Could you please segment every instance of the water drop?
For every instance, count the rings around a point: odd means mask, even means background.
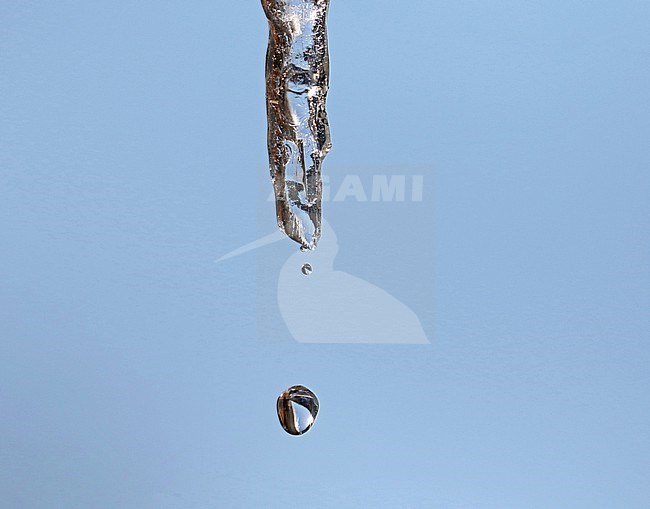
[[[300,385],[296,385],[286,390],[278,397],[277,404],[277,411],[280,422],[284,430],[288,433],[295,436],[301,435],[309,431],[315,421],[319,408],[319,403],[317,397],[312,391],[305,387]]]
[[[307,276],[310,275],[313,271],[313,269],[311,265],[309,264],[304,264],[301,269],[302,273]]]

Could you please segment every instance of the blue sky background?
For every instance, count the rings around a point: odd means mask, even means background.
[[[187,509],[304,507],[486,509],[641,509],[650,506],[648,363],[650,359],[650,120],[648,1],[332,1],[330,24],[332,80],[329,108],[334,145],[325,166],[376,172],[376,168],[430,168],[432,254],[421,270],[432,278],[432,347],[275,344],[256,340],[256,263],[242,256],[224,268],[213,260],[258,236],[256,189],[267,176],[263,71],[267,26],[259,2],[101,1],[13,1],[0,5],[0,489],[3,507],[14,509]],[[298,440],[283,433],[273,410],[278,393],[295,382],[310,386],[321,398],[321,414],[312,432]],[[380,267],[381,251],[354,240],[364,214],[339,224],[340,267],[372,279],[363,258]]]

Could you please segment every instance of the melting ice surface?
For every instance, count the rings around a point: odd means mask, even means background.
[[[329,127],[325,106],[329,82],[329,61],[326,22],[329,0],[261,0],[269,23],[269,41],[266,64],[266,83],[269,161],[275,196],[278,225],[288,236],[308,249],[314,249],[321,235],[322,195],[321,164],[331,147]]]
[[[319,403],[315,394],[307,388],[301,385],[297,385],[290,388],[283,392],[279,397],[277,401],[277,411],[280,422],[285,431],[292,435],[301,435],[309,431],[315,420],[319,409]]]

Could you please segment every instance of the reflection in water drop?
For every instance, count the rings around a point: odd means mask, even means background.
[[[311,265],[309,264],[304,264],[301,270],[303,274],[308,276],[309,275],[313,272],[313,269]]]
[[[277,401],[277,411],[280,422],[285,431],[290,434],[296,436],[301,435],[309,431],[315,420],[319,409],[319,403],[315,394],[307,388],[301,385],[297,385],[290,388],[283,392],[279,397]]]

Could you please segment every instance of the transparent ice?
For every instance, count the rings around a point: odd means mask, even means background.
[[[271,174],[275,194],[277,219],[280,229],[304,248],[315,249],[321,234],[322,196],[321,164],[331,147],[329,126],[326,111],[326,97],[329,86],[329,61],[326,22],[329,0],[261,0],[270,28],[266,65],[266,84],[268,131],[268,148]]]

